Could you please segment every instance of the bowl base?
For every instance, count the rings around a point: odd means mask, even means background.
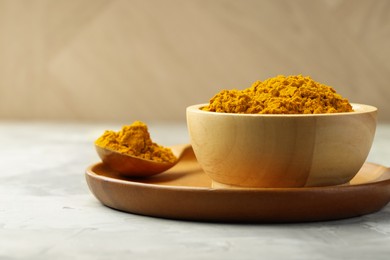
[[[221,183],[213,180],[212,179],[211,186],[214,189],[242,189],[255,188],[253,187],[246,187],[234,185]]]

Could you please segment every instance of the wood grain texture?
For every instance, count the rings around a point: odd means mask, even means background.
[[[332,86],[352,102],[369,104],[379,107],[379,121],[390,121],[390,86],[390,2],[385,0],[333,0],[311,1],[305,0],[245,1],[222,0],[216,1],[142,0],[60,0],[56,1],[44,0],[0,0],[0,118],[35,119],[100,120],[127,122],[135,120],[154,121],[170,120],[185,121],[185,107],[190,105],[205,102],[221,89],[246,88],[255,80],[261,80],[281,74],[299,74],[310,75],[316,80]]]

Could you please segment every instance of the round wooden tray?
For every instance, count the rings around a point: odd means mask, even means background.
[[[173,168],[164,173],[149,178],[139,179],[123,177],[101,163],[94,164],[87,169],[85,176],[90,189],[95,196],[102,204],[115,209],[136,214],[165,218],[202,221],[235,222],[298,222],[332,220],[353,217],[376,212],[385,206],[390,200],[390,169],[376,164],[366,163],[350,183],[338,186],[293,188],[262,188],[240,189],[216,189],[211,187],[211,180],[201,169],[192,151],[189,151],[182,160]]]

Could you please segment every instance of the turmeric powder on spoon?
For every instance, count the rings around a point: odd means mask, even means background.
[[[150,136],[147,125],[140,121],[136,121],[129,125],[123,126],[121,130],[117,132],[109,130],[106,130],[103,135],[98,138],[94,143],[98,146],[124,154],[148,160],[159,162],[174,162],[177,160],[175,156],[172,152],[170,148],[164,147],[157,144],[153,142]]]

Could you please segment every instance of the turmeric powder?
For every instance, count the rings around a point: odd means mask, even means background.
[[[259,114],[313,114],[326,113],[349,112],[353,111],[352,107],[348,100],[339,95],[332,87],[316,82],[307,76],[298,75],[286,76],[281,75],[266,80],[262,82],[258,81],[254,82],[251,87],[243,90],[223,90],[212,98],[207,106],[201,108],[202,110],[215,112],[234,113]]]
[[[148,160],[152,160],[158,162],[173,162],[177,160],[175,156],[170,148],[163,147],[153,142],[148,131],[147,125],[140,121],[134,121],[131,125],[123,126],[121,130],[117,132],[109,130],[106,130],[103,135],[98,138],[95,142],[96,145],[104,148],[128,155],[137,157]]]

